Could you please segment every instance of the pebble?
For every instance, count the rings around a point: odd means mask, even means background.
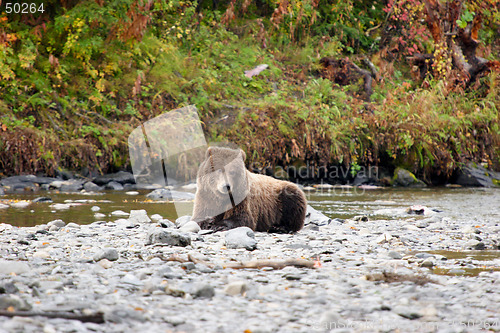
[[[106,259],[110,261],[115,261],[119,259],[119,254],[117,250],[113,248],[107,248],[98,252],[94,255],[93,260],[97,262],[103,259]]]
[[[240,227],[233,229],[227,231],[225,237],[225,244],[227,248],[235,249],[239,248],[243,248],[250,251],[257,249],[257,241],[255,240],[255,236],[254,231],[247,227]]]
[[[92,208],[91,206],[91,211],[96,212],[100,211],[102,209],[98,206],[93,206]]]
[[[121,210],[118,210],[111,212],[111,215],[114,216],[126,217],[130,215],[130,214]]]
[[[10,204],[11,207],[16,208],[25,208],[27,207],[32,203],[28,201],[17,201],[19,202],[14,202]]]
[[[197,222],[191,221],[190,221],[186,223],[180,228],[179,227],[179,231],[186,233],[192,232],[190,233],[196,233],[200,231],[201,229]]]
[[[129,221],[141,224],[142,223],[147,223],[151,222],[151,220],[147,214],[146,210],[131,210],[130,213],[129,217]]]
[[[389,257],[393,259],[402,259],[403,257],[399,252],[393,251],[389,251],[388,254]]]
[[[183,247],[187,246],[191,244],[191,238],[187,235],[174,230],[156,229],[152,231],[147,235],[146,245],[157,244],[164,244],[174,246],[179,246]]]
[[[20,274],[28,272],[32,269],[30,267],[27,263],[19,261],[9,260],[1,260],[0,258],[0,274],[4,274],[5,275],[13,273],[16,274]]]
[[[124,193],[127,195],[134,196],[139,195],[139,192],[137,191],[128,191]]]

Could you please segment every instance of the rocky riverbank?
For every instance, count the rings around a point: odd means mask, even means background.
[[[213,233],[202,232],[185,217],[171,222],[158,215],[139,210],[106,216],[100,221],[83,225],[57,220],[33,227],[21,228],[0,224],[0,332],[200,332],[325,332],[330,331],[379,332],[474,332],[483,329],[499,331],[498,302],[500,295],[500,257],[498,253],[500,226],[493,220],[477,225],[460,222],[425,207],[408,207],[397,220],[372,220],[365,216],[345,220],[331,219],[310,207],[306,227],[295,235],[256,233],[243,229]]]

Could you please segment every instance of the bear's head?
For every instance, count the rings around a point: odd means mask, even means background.
[[[242,201],[248,194],[248,180],[244,161],[246,157],[245,153],[240,149],[234,149],[219,147],[209,147],[206,152],[205,159],[201,164],[199,168],[197,178],[198,188],[206,193],[214,195],[222,200],[228,199],[231,204],[236,205]],[[219,204],[224,201],[218,201]]]

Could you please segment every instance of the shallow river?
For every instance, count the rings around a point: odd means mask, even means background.
[[[335,189],[328,191],[318,191],[307,194],[310,205],[332,218],[338,218],[343,219],[361,215],[367,215],[371,218],[376,218],[396,219],[401,217],[401,211],[413,205],[422,205],[434,210],[442,212],[456,221],[479,225],[486,222],[500,223],[500,190],[479,188],[469,189],[460,188],[456,189],[444,188],[414,189],[391,188],[372,190],[355,189]],[[146,198],[147,191],[134,196],[128,195],[124,192],[108,191],[97,195],[85,195],[77,193],[59,193],[50,191],[27,194],[10,194],[0,197],[0,202],[16,200],[31,200],[41,196],[52,198],[53,203],[64,203],[70,201],[79,205],[63,210],[55,210],[51,207],[52,203],[32,203],[24,208],[14,208],[0,209],[0,223],[6,223],[18,226],[32,226],[46,223],[55,219],[61,219],[67,223],[72,222],[80,224],[87,224],[96,221],[91,207],[98,206],[102,209],[98,212],[107,215],[113,211],[120,210],[127,212],[133,209],[146,209],[149,215],[159,214],[168,219],[175,220],[177,216],[174,204],[170,203],[153,201]],[[181,203],[189,211],[192,206],[192,202]]]

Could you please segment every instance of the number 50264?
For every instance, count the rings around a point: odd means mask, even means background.
[[[30,14],[38,13],[42,13],[44,12],[43,3],[39,4],[40,5],[33,3],[12,3],[8,2],[6,3],[5,4],[5,12],[8,14],[12,13],[19,14],[25,14],[32,13]]]

